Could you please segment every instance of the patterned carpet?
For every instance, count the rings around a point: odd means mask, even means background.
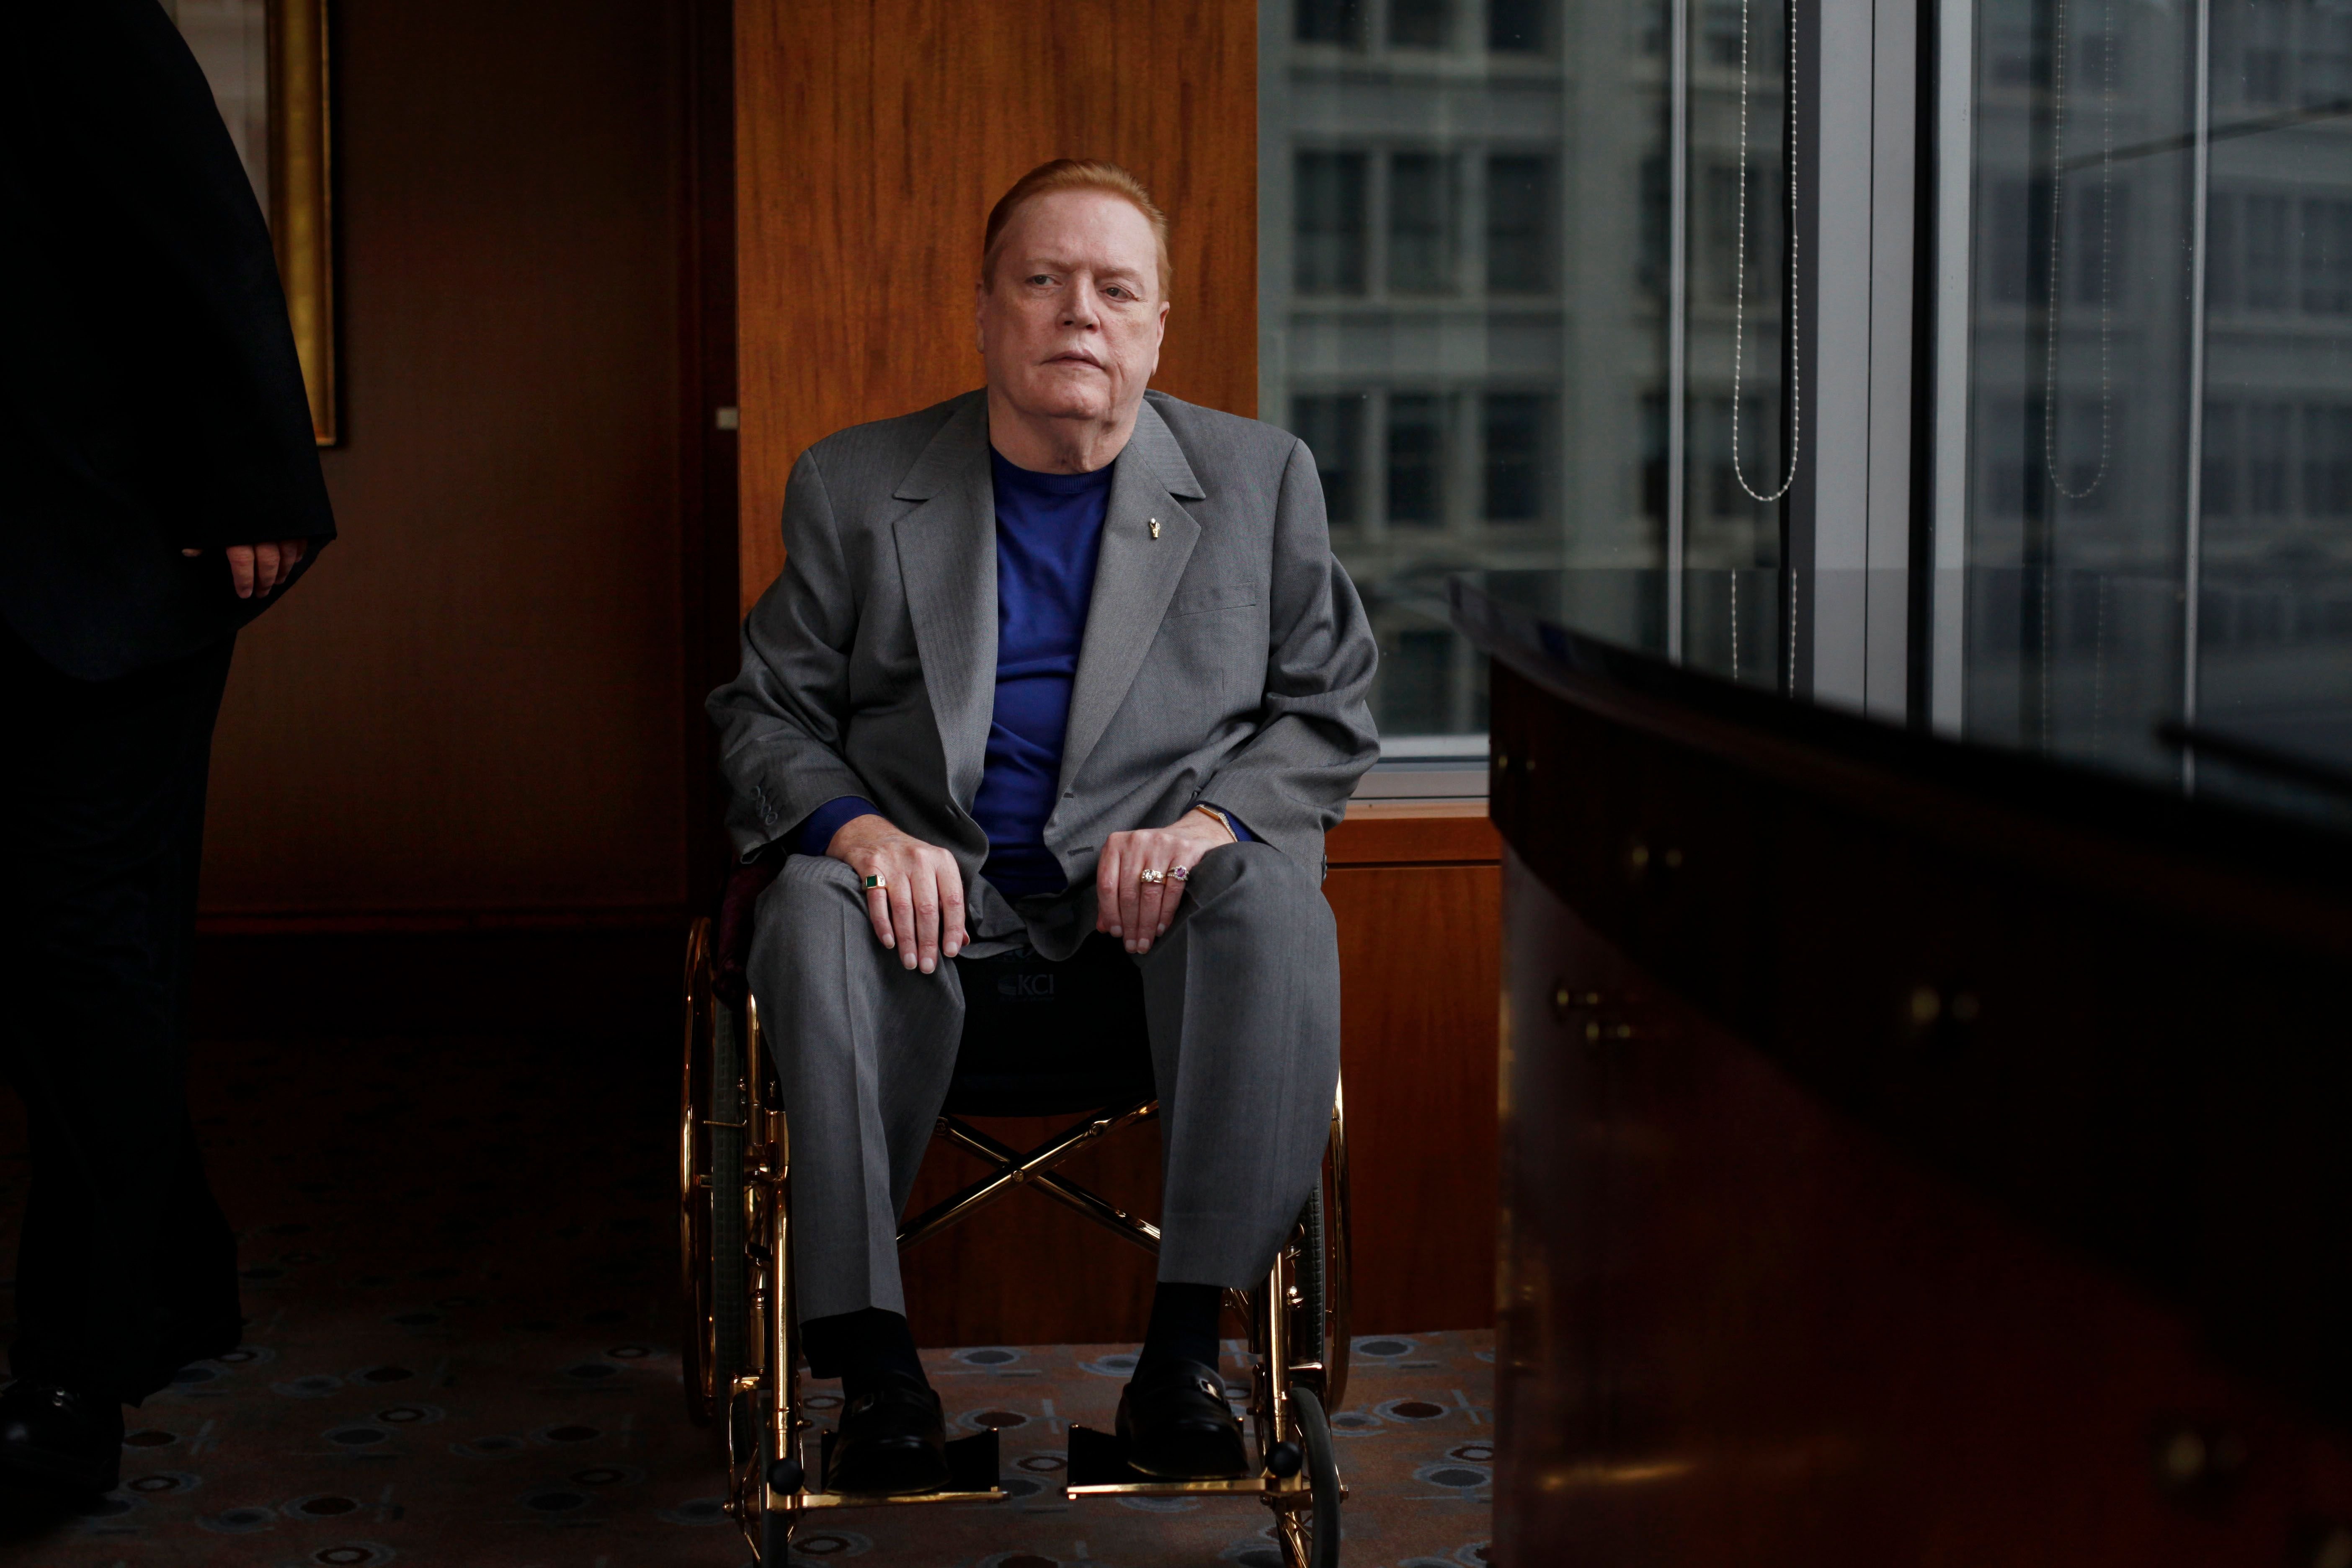
[[[707,1436],[686,1422],[677,1393],[666,1052],[506,1037],[214,1045],[199,1048],[198,1118],[222,1200],[242,1229],[248,1343],[226,1359],[194,1365],[132,1416],[121,1491],[61,1519],[0,1494],[0,1560],[58,1568],[152,1563],[262,1568],[427,1563],[522,1568],[736,1567],[751,1555],[718,1505],[721,1477]],[[926,1356],[956,1423],[1002,1432],[1006,1504],[845,1512],[803,1529],[796,1557],[807,1564],[856,1557],[916,1568],[1276,1563],[1262,1506],[1243,1501],[1067,1500],[1055,1484],[1068,1421],[1108,1426],[1131,1347],[969,1348]],[[1338,1416],[1350,1568],[1480,1568],[1489,1529],[1491,1335],[1436,1333],[1360,1341],[1349,1406]],[[27,1171],[14,1100],[0,1097],[0,1258],[9,1258]]]

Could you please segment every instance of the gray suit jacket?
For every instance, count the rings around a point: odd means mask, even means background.
[[[1013,909],[977,875],[990,845],[970,811],[981,781],[993,705],[998,619],[993,497],[984,394],[974,392],[913,415],[845,429],[812,447],[794,466],[782,516],[788,564],[746,618],[740,673],[709,700],[730,791],[730,831],[747,856],[788,832],[829,799],[865,795],[903,831],[950,850],[964,872],[971,934],[982,942],[1027,931],[1043,953],[1066,957],[1094,923],[1091,882],[1100,846],[1110,832],[1166,825],[1202,800],[1234,812],[1261,838],[1320,872],[1323,837],[1379,749],[1365,697],[1377,662],[1374,640],[1356,591],[1330,551],[1318,471],[1304,443],[1278,428],[1149,393],[1116,470],[1067,724],[1059,802],[1044,837],[1074,884],[1073,894]]]

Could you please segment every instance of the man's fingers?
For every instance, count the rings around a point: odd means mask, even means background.
[[[951,856],[942,855],[939,884],[940,895],[941,951],[946,957],[952,958],[969,943],[965,925],[965,905],[960,870]]]
[[[884,889],[866,888],[864,894],[868,916],[877,940],[887,949],[893,944],[887,891]],[[861,884],[878,870],[878,867],[861,867],[852,861],[851,868],[859,877]]]
[[[913,892],[919,965],[925,974],[935,973],[940,961],[940,877],[936,867],[927,856],[915,873]]]
[[[909,886],[909,873],[895,866],[887,879],[890,914],[895,940],[890,944],[900,955],[902,966],[912,970],[919,961],[912,889]]]
[[[275,589],[281,577],[282,552],[276,542],[263,542],[254,546],[256,590],[264,597]]]
[[[1118,935],[1118,890],[1122,849],[1128,837],[1125,833],[1115,833],[1108,838],[1097,862],[1097,931]]]
[[[256,572],[255,547],[243,545],[228,546],[225,552],[231,573],[234,591],[239,598],[249,598],[253,595]]]
[[[194,547],[182,548],[180,552],[183,557],[196,557],[201,555],[202,549]]]
[[[1144,889],[1138,879],[1138,873],[1150,864],[1146,840],[1139,835],[1129,842],[1128,853],[1124,856],[1119,889],[1120,922],[1124,940],[1130,953],[1142,951],[1139,940],[1147,933],[1141,920],[1141,898]]]

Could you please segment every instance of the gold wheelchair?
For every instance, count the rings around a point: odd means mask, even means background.
[[[996,1432],[989,1430],[949,1443],[950,1483],[942,1491],[903,1498],[823,1491],[829,1432],[818,1433],[803,1405],[791,1260],[791,1139],[753,1000],[736,1006],[719,995],[710,920],[695,921],[687,942],[678,1143],[686,1401],[696,1424],[719,1428],[730,1473],[727,1508],[765,1568],[783,1568],[794,1526],[811,1511],[838,1508],[1001,1501]],[[1336,1096],[1322,1175],[1264,1283],[1226,1297],[1249,1322],[1249,1427],[1257,1473],[1242,1479],[1167,1482],[1131,1469],[1115,1436],[1074,1426],[1064,1475],[1069,1497],[1255,1496],[1272,1510],[1286,1568],[1338,1568],[1342,1486],[1327,1415],[1345,1398],[1349,1347],[1348,1171],[1342,1098]],[[1150,1082],[1014,1081],[966,1073],[961,1058],[937,1135],[988,1162],[992,1171],[904,1225],[898,1237],[901,1250],[961,1221],[1017,1187],[1026,1186],[1068,1205],[1156,1256],[1160,1230],[1055,1172],[1072,1154],[1159,1113]],[[1082,1118],[1035,1149],[1019,1152],[961,1120],[962,1116],[1066,1114]]]

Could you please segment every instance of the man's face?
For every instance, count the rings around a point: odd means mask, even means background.
[[[1024,204],[1008,224],[992,275],[977,290],[978,337],[990,388],[1021,415],[1100,422],[1133,410],[1157,367],[1168,304],[1161,299],[1155,241],[1150,221],[1132,204],[1106,191],[1055,191]]]

